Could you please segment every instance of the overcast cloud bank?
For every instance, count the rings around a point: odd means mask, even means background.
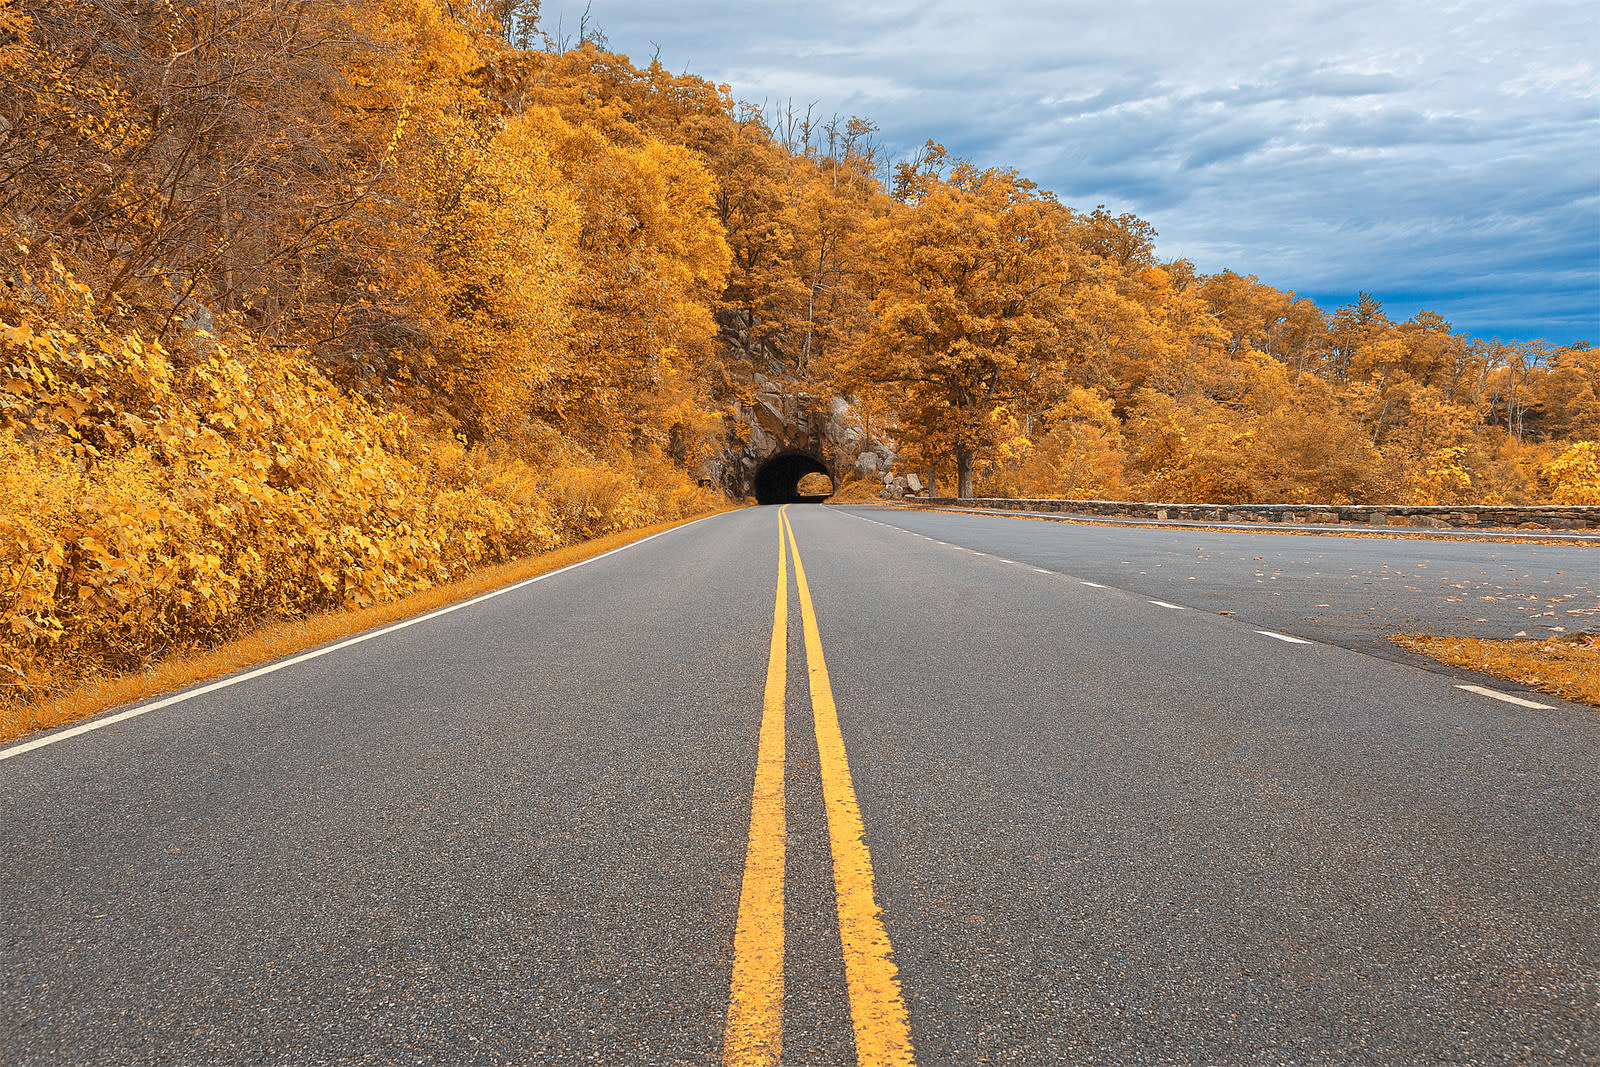
[[[1075,207],[1133,211],[1157,227],[1161,256],[1189,258],[1204,272],[1232,269],[1334,306],[1371,290],[1397,319],[1426,307],[1479,336],[1600,342],[1600,22],[1591,3],[1231,3],[1209,10],[1172,0],[1136,0],[1108,7],[1013,0],[996,4],[815,2],[798,8],[729,2],[687,4],[594,0],[590,13],[617,50],[644,64],[658,47],[663,64],[730,85],[735,96],[871,118],[890,151],[904,155],[929,138],[984,166],[1012,165]],[[546,32],[574,32],[584,4],[546,2]]]

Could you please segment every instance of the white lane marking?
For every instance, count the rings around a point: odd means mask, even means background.
[[[1080,584],[1096,588],[1104,589],[1108,586],[1084,580],[1080,580]]]
[[[1264,630],[1255,630],[1256,633],[1284,642],[1302,644],[1311,644],[1315,642],[1290,635]]]
[[[1527,708],[1546,710],[1555,710],[1553,706],[1544,704],[1474,685],[1463,685],[1457,684],[1456,688]]]
[[[1149,603],[1161,607],[1176,610],[1185,610],[1184,606],[1174,604],[1158,600],[1150,600]]]
[[[378,638],[438,617],[464,609],[595,562],[716,516],[706,516],[567,566],[446,607],[283,660],[260,667],[243,674],[226,678],[112,715],[91,720],[65,730],[0,750],[0,761],[49,745],[183,702]]]
[[[1054,573],[1048,570],[1034,567],[1036,568],[1031,568],[1038,573],[1045,574],[1049,574]]]

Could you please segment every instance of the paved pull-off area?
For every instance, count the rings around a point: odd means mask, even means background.
[[[1600,549],[1068,525],[991,516],[793,506],[721,514],[472,603],[170,700],[0,751],[0,1062],[7,1064],[635,1063],[826,1064],[1588,1064],[1600,1058],[1600,711],[1476,676],[1422,666],[1381,640],[1396,629],[1536,635],[1593,625]]]

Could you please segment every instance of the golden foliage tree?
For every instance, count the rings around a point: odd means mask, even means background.
[[[1061,342],[1065,260],[1054,200],[1011,172],[981,172],[959,163],[947,179],[940,172],[944,151],[933,145],[920,170],[902,170],[899,193],[905,205],[885,234],[871,324],[861,342],[850,375],[898,389],[902,419],[930,452],[946,452],[955,463],[959,495],[971,496],[974,460],[1000,442],[1006,416],[1032,402],[1063,379],[1064,353]]]
[[[725,279],[729,254],[712,212],[713,185],[701,161],[686,149],[648,138],[629,145],[614,143],[594,128],[569,125],[548,111],[559,125],[556,161],[577,199],[581,216],[577,255],[583,286],[575,295],[573,336],[560,372],[540,397],[534,410],[592,441],[660,436],[671,428],[654,424],[647,399],[666,391],[678,395],[689,390],[711,358],[716,331],[710,308]]]

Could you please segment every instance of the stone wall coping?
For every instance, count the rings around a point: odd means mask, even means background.
[[[1600,506],[1574,505],[1419,505],[1397,504],[1207,504],[1037,498],[971,498],[906,496],[904,504],[1043,512],[1185,521],[1238,522],[1280,522],[1311,525],[1356,524],[1386,526],[1462,527],[1505,526],[1529,529],[1600,529]]]

